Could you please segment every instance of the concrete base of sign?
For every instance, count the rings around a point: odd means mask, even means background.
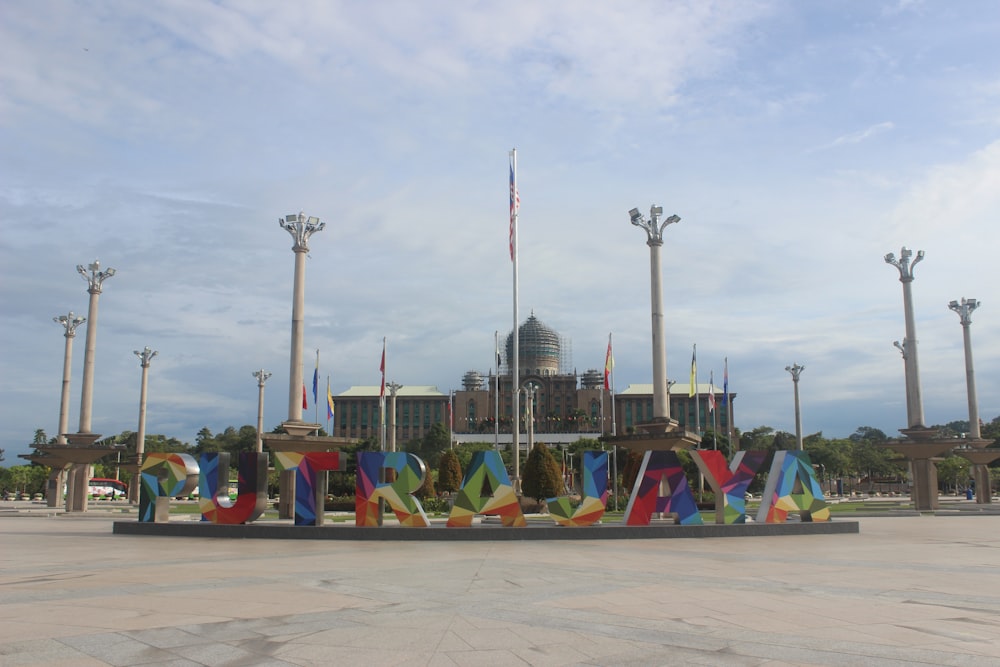
[[[467,528],[448,528],[441,524],[423,528],[409,528],[386,526],[376,528],[339,524],[320,526],[296,526],[284,523],[262,522],[240,525],[213,524],[197,521],[175,521],[164,523],[114,522],[113,533],[121,535],[136,535],[244,539],[340,540],[357,541],[489,541],[647,539],[813,535],[820,534],[859,534],[859,522],[846,521],[685,525],[663,522],[645,526],[627,526],[619,523],[567,528],[556,525],[531,525],[521,528],[505,527],[484,522]]]

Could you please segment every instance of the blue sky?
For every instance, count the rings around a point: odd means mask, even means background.
[[[256,423],[257,389],[252,370],[269,369],[264,426],[272,428],[286,418],[293,254],[278,217],[301,210],[327,223],[312,239],[306,274],[306,376],[311,376],[315,348],[335,394],[353,385],[378,383],[382,337],[388,337],[388,380],[454,389],[466,370],[490,370],[495,330],[506,336],[512,325],[512,272],[507,250],[507,155],[516,146],[520,196],[520,307],[571,339],[576,369],[602,368],[608,335],[615,334],[616,386],[651,382],[648,253],[643,232],[629,225],[627,210],[658,204],[683,219],[665,230],[663,268],[668,376],[686,381],[692,344],[696,342],[702,382],[728,358],[738,426],[795,430],[790,363],[805,365],[800,384],[803,430],[840,438],[867,424],[892,433],[906,424],[902,360],[891,342],[904,338],[901,284],[882,256],[905,246],[926,252],[913,286],[925,414],[931,424],[968,417],[961,326],[947,302],[967,296],[983,301],[971,325],[981,416],[1000,416],[1000,311],[994,303],[1000,186],[1000,7],[991,2],[418,2],[83,2],[32,0],[0,6],[0,313],[0,446],[14,465],[37,428],[57,432],[64,340],[53,316],[87,312],[88,294],[75,266],[95,260],[116,269],[100,299],[92,430],[106,435],[137,429],[140,369],[134,350],[158,350],[150,370],[146,429],[192,442],[197,431]],[[69,430],[77,431],[86,330],[81,326],[74,345]]]

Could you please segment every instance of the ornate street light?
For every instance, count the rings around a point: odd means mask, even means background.
[[[128,490],[129,502],[138,502],[139,481],[144,452],[145,426],[147,395],[148,371],[151,361],[158,353],[147,346],[141,351],[135,350],[134,354],[139,358],[142,369],[138,428],[136,436],[136,475]]]
[[[794,390],[794,409],[797,450],[803,451],[803,437],[802,433],[798,383],[801,374],[805,367],[795,363],[791,366],[786,366],[785,370],[791,374],[793,380]]]
[[[972,438],[977,440],[981,437],[973,365],[970,329],[972,312],[981,304],[975,299],[967,299],[963,297],[960,302],[951,300],[948,307],[959,315],[963,333],[967,389],[968,405],[970,428],[969,434]]]
[[[636,207],[629,211],[631,224],[645,230],[650,251],[652,348],[653,370],[653,421],[670,422],[670,408],[667,393],[666,358],[664,334],[664,323],[662,289],[662,274],[660,260],[660,249],[663,243],[663,231],[668,225],[680,222],[680,216],[672,215],[661,222],[660,217],[663,212],[662,207],[654,205],[650,207],[650,218],[648,222]]]
[[[293,435],[303,435],[317,428],[316,424],[304,424],[302,418],[302,401],[301,394],[303,386],[302,356],[303,352],[304,318],[305,256],[309,251],[308,242],[312,234],[322,230],[325,226],[317,217],[307,216],[301,212],[278,220],[280,226],[290,234],[294,241],[292,249],[295,255],[291,342],[288,419],[284,426],[286,431]]]
[[[102,291],[103,281],[115,275],[115,269],[109,267],[102,271],[98,260],[86,267],[78,265],[76,269],[88,284],[88,292],[90,296],[87,321],[89,322],[86,339],[79,430],[79,434],[91,435],[92,401],[94,378],[94,360],[96,348],[96,337],[98,317],[98,298]],[[100,436],[82,438],[81,444],[88,444]]]
[[[919,370],[911,285],[914,278],[913,269],[924,257],[924,251],[918,251],[916,258],[911,263],[912,251],[904,246],[898,259],[891,253],[886,254],[884,258],[886,263],[895,266],[899,272],[899,279],[903,286],[905,329],[905,337],[902,343],[897,345],[903,353],[906,383],[908,428],[925,427],[919,375]]]
[[[54,317],[53,321],[62,325],[64,329],[65,342],[64,355],[64,362],[57,444],[67,444],[66,435],[68,428],[68,418],[70,391],[72,344],[78,326],[86,322],[86,318],[74,315],[71,310],[68,314]]]
[[[256,451],[259,453],[263,451],[263,443],[262,439],[263,421],[264,391],[265,384],[268,378],[271,377],[271,373],[261,369],[252,374],[258,381],[258,386],[259,390],[258,395],[257,433],[256,440]]]

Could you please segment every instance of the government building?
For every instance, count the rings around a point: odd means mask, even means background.
[[[569,344],[556,332],[532,315],[519,326],[518,357],[521,392],[520,433],[527,434],[525,401],[532,400],[532,424],[536,440],[550,444],[574,442],[578,439],[630,434],[636,425],[653,421],[653,384],[632,384],[612,397],[604,388],[604,370],[590,369],[581,374],[570,368]],[[422,438],[436,422],[446,424],[457,442],[512,442],[513,409],[512,390],[513,332],[509,333],[497,368],[484,373],[473,369],[462,376],[461,389],[443,392],[434,386],[421,385],[399,386],[393,400],[388,389],[385,401],[387,412],[395,402],[396,446]],[[696,397],[690,395],[690,383],[671,383],[669,390],[671,417],[688,430],[702,432],[712,429],[721,434],[731,431],[734,392],[723,402],[721,388],[699,383]],[[332,435],[355,439],[380,438],[380,385],[352,387],[334,397],[335,413]],[[386,415],[386,427],[394,421]],[[714,397],[715,410],[709,410]]]

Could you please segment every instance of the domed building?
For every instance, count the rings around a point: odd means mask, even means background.
[[[550,434],[546,441],[561,440],[573,441],[579,437],[597,437],[610,426],[611,398],[603,390],[603,375],[597,370],[588,370],[583,387],[579,386],[576,371],[571,368],[570,343],[555,330],[545,324],[532,313],[518,328],[518,371],[521,387],[532,389],[534,432]],[[514,350],[514,336],[512,330],[506,337],[502,362],[485,377],[486,383],[475,388],[463,380],[463,390],[454,393],[454,432],[479,436],[495,433],[495,415],[499,412],[500,432],[508,434],[505,440],[509,441],[513,420],[512,381]],[[484,377],[482,373],[470,371],[464,377]],[[521,395],[523,415],[523,401],[527,400],[528,391],[523,390]],[[554,439],[551,434],[566,435]],[[527,430],[522,418],[521,429]]]
[[[653,420],[653,384],[631,384],[614,394],[604,389],[604,369],[589,369],[579,375],[572,367],[569,341],[532,314],[518,328],[518,369],[521,388],[532,388],[534,432],[549,444],[586,437],[630,433],[636,426]],[[513,362],[513,331],[505,337],[504,354],[497,357],[498,367],[486,373],[471,370],[463,377],[463,390],[454,392],[453,429],[455,439],[461,441],[480,441],[497,431],[501,442],[510,443],[513,420],[512,382]],[[684,427],[701,432],[715,425],[723,434],[729,427],[735,393],[730,393],[728,402],[721,402],[721,387],[699,382],[696,398],[690,396],[689,384],[671,384],[668,391],[672,417]],[[522,389],[520,430],[526,432],[524,403],[530,393]],[[709,393],[714,395],[717,403],[715,411],[710,410]],[[473,376],[479,382],[468,382]],[[499,429],[495,426],[499,414]]]
[[[591,368],[580,374],[573,368],[570,341],[532,314],[518,328],[518,375],[521,388],[520,433],[527,433],[525,402],[531,395],[535,438],[551,445],[616,433],[623,435],[653,419],[653,384],[630,384],[614,393],[605,390],[603,369]],[[513,368],[513,331],[504,338],[503,354],[497,349],[496,366],[488,371],[470,370],[463,374],[459,391],[443,392],[436,387],[423,385],[403,386],[394,391],[395,419],[395,431],[401,443],[422,437],[437,423],[449,425],[455,442],[491,442],[496,436],[500,443],[510,444],[513,424],[512,376]],[[688,383],[678,383],[669,387],[671,417],[690,430],[703,431],[714,424],[722,434],[729,428],[736,393],[729,393],[729,401],[721,401],[721,388],[700,382],[696,398],[690,396]],[[333,435],[357,439],[378,436],[381,419],[380,385],[355,386],[335,396],[336,414]],[[709,410],[710,392],[719,402],[714,413]],[[603,350],[597,352],[599,362],[603,362]]]

